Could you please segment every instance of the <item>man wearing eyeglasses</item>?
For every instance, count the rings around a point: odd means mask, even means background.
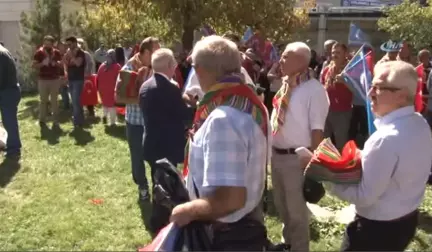
[[[368,94],[371,100],[371,108],[377,119],[374,123],[377,129],[366,142],[362,154],[362,179],[359,184],[351,185],[345,185],[326,183],[328,191],[342,199],[354,204],[356,208],[356,217],[347,227],[342,247],[343,251],[404,251],[410,243],[416,232],[418,213],[418,208],[422,201],[424,195],[426,182],[429,175],[432,163],[432,136],[429,126],[420,114],[416,113],[413,106],[417,85],[417,73],[412,65],[402,61],[389,61],[377,65],[371,89]]]

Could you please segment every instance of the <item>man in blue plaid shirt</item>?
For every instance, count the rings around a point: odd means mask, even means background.
[[[144,125],[144,121],[142,113],[138,103],[138,98],[134,99],[123,99],[121,101],[117,100],[117,102],[126,103],[126,114],[125,114],[127,138],[130,151],[131,160],[132,174],[134,181],[138,186],[139,192],[139,201],[141,202],[149,200],[149,189],[145,171],[144,156],[143,143]],[[160,48],[160,45],[158,39],[152,37],[148,37],[141,42],[139,52],[135,55],[123,66],[122,70],[138,71],[135,68],[139,62],[140,67],[150,67],[151,63],[151,56],[154,51]],[[143,82],[149,78],[152,74],[147,74],[144,78]]]

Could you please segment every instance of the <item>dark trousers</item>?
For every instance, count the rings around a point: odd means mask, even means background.
[[[67,110],[70,108],[70,103],[69,90],[68,86],[65,85],[61,85],[60,89],[60,93],[62,98],[63,108]]]
[[[6,145],[6,156],[20,155],[21,149],[21,143],[19,131],[18,118],[17,120],[18,105],[21,99],[21,92],[19,87],[11,88],[0,90],[0,111],[3,125],[8,134]]]
[[[268,245],[266,228],[260,221],[254,220],[250,220],[243,218],[242,219],[234,223],[225,224],[225,223],[220,226],[216,225],[213,225],[213,238],[211,251],[264,251],[264,248]]]
[[[73,113],[73,121],[75,126],[82,125],[84,122],[84,115],[83,108],[81,104],[81,100],[80,99],[84,84],[84,80],[69,80],[69,91],[71,96]]]
[[[389,221],[382,221],[370,220],[357,215],[353,222],[349,223],[346,229],[344,239],[341,250],[344,251],[404,251],[410,243],[415,234],[418,221],[418,212],[415,211],[397,220]]]
[[[146,176],[144,159],[143,138],[144,130],[144,126],[140,125],[133,125],[126,122],[126,131],[127,137],[130,153],[132,173],[133,180],[139,187],[148,188],[148,182]]]
[[[362,149],[365,141],[367,139],[368,131],[367,114],[365,106],[354,105],[352,109],[352,114],[349,131],[349,139],[352,140],[356,141],[357,146]],[[359,140],[358,138],[359,134],[361,136]]]

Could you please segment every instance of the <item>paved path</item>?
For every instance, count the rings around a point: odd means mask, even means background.
[[[332,211],[331,209],[314,204],[311,204],[307,203],[307,205],[313,217],[317,219],[318,221],[323,222],[331,220],[344,224],[348,224],[350,222],[354,219],[355,213],[354,205],[351,205],[337,211]]]

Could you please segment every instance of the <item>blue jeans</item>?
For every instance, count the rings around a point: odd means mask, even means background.
[[[136,184],[140,187],[144,188],[148,188],[148,182],[146,176],[144,158],[143,138],[144,130],[144,126],[140,125],[133,125],[126,122],[126,131],[127,137],[130,153],[132,173],[133,179]]]
[[[21,149],[21,142],[20,138],[18,121],[17,117],[18,105],[21,99],[20,87],[0,90],[0,111],[2,119],[3,125],[8,134],[6,146],[6,155],[10,156],[13,155],[20,155]]]
[[[83,107],[81,104],[80,99],[84,84],[84,80],[70,80],[69,83],[69,91],[71,95],[73,114],[73,121],[75,126],[84,124],[84,114]]]
[[[60,89],[60,93],[62,98],[62,101],[64,109],[69,109],[70,105],[69,91],[68,86],[64,85],[62,85]]]

